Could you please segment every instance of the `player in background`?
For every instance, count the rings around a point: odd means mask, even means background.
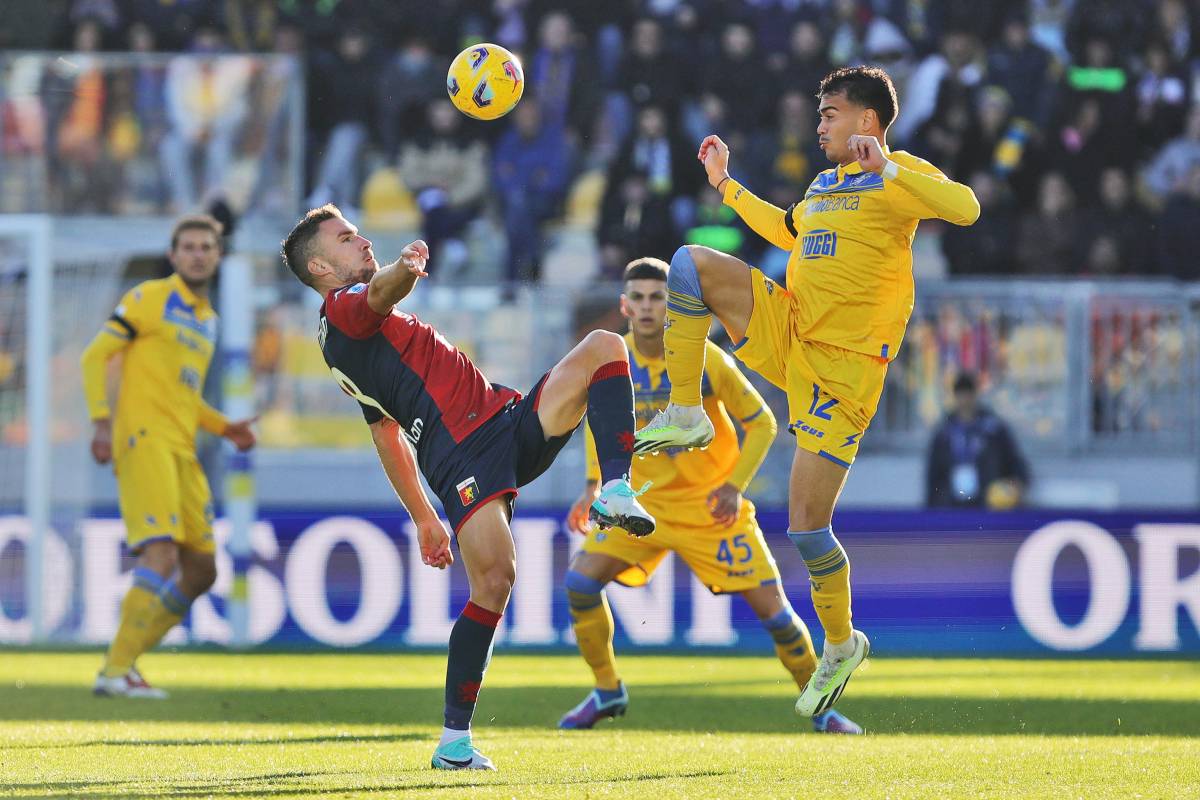
[[[198,215],[182,217],[174,226],[168,258],[175,272],[168,278],[143,282],[129,291],[81,357],[84,389],[94,432],[90,450],[98,464],[113,462],[128,548],[137,557],[132,586],[122,602],[119,625],[93,689],[96,695],[162,699],[166,693],[149,685],[135,667],[136,658],[156,645],[185,615],[193,601],[211,588],[216,576],[211,490],[196,455],[196,427],[226,438],[244,452],[256,444],[250,420],[231,422],[202,400],[201,393],[217,339],[217,320],[208,295],[221,258],[222,225],[210,216]],[[108,361],[123,355],[114,421],[106,387]]]
[[[911,242],[920,219],[939,218],[958,225],[971,225],[979,216],[979,204],[969,187],[952,181],[925,160],[886,147],[886,132],[899,111],[892,79],[878,67],[836,69],[819,86],[819,146],[836,166],[817,175],[802,199],[785,210],[758,198],[729,176],[729,149],[718,136],[706,136],[697,153],[712,186],[757,234],[789,253],[786,290],[737,258],[700,246],[681,247],[673,257],[669,274],[666,361],[672,387],[669,406],[637,434],[639,455],[677,446],[706,446],[715,433],[702,405],[701,387],[711,315],[715,314],[736,344],[735,353],[745,364],[788,393],[790,430],[797,444],[789,482],[789,536],[802,555],[810,575],[813,604],[826,634],[821,663],[797,702],[797,712],[814,716],[834,704],[852,673],[870,652],[867,636],[852,627],[849,559],[831,529],[832,513],[863,435],[876,411],[889,361],[896,356],[914,303]]]
[[[418,468],[440,500],[457,538],[470,587],[470,599],[451,631],[445,690],[444,729],[431,763],[437,769],[494,769],[493,763],[473,746],[470,726],[497,627],[515,578],[515,551],[509,523],[518,489],[545,472],[585,415],[595,436],[603,484],[588,514],[604,526],[619,526],[641,536],[654,531],[654,518],[642,508],[628,481],[633,444],[633,393],[624,341],[613,333],[593,332],[539,380],[527,396],[488,381],[469,359],[430,326],[395,308],[425,274],[429,253],[424,241],[408,244],[397,261],[381,269],[366,238],[330,204],[307,213],[283,242],[284,260],[299,279],[323,296],[318,337],[326,361],[339,385],[359,402],[387,476],[416,525],[423,561],[441,569],[453,563],[449,536],[420,483]]]
[[[601,719],[625,714],[630,695],[618,675],[613,647],[614,620],[603,589],[612,579],[629,586],[645,585],[670,550],[679,554],[702,583],[715,593],[740,593],[775,641],[776,654],[801,690],[818,665],[808,630],[783,594],[779,572],[757,523],[753,503],[742,496],[775,438],[778,425],[762,398],[722,350],[709,341],[702,385],[703,406],[715,426],[715,437],[708,449],[689,452],[683,448],[668,451],[667,457],[634,461],[633,482],[651,481],[653,488],[642,499],[658,523],[653,535],[643,538],[591,528],[587,511],[598,493],[600,473],[593,443],[588,435],[586,487],[568,517],[568,529],[588,536],[564,578],[572,622],[581,654],[595,676],[595,688],[559,722],[559,728],[590,728]],[[636,402],[635,416],[644,423],[667,401],[671,383],[665,371],[663,338],[667,304],[668,265],[659,259],[645,258],[633,261],[625,268],[620,307],[631,328],[624,338],[629,354]],[[817,732],[861,733],[861,728],[831,708],[812,720]],[[736,418],[744,430],[744,442],[740,448],[732,419]]]

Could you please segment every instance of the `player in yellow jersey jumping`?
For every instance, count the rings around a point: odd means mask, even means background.
[[[197,427],[228,439],[244,452],[256,444],[250,420],[231,422],[201,399],[201,392],[215,346],[218,321],[209,301],[209,289],[221,258],[221,224],[211,217],[198,215],[181,218],[174,227],[168,256],[175,273],[169,278],[143,282],[128,292],[83,354],[81,362],[89,414],[95,426],[91,452],[98,463],[114,462],[121,513],[126,526],[128,547],[138,558],[132,586],[122,602],[119,626],[94,686],[94,694],[161,699],[166,693],[149,686],[134,666],[136,658],[154,646],[186,613],[193,600],[208,590],[216,576],[210,488],[196,456],[195,438]],[[107,363],[118,354],[123,356],[114,423],[106,391]]]
[[[889,361],[896,356],[913,306],[912,239],[920,219],[939,218],[958,225],[971,225],[979,216],[979,204],[969,187],[952,181],[925,160],[886,147],[886,132],[899,111],[891,78],[878,67],[836,69],[819,86],[819,145],[836,167],[818,174],[801,200],[784,210],[758,198],[728,174],[729,148],[717,136],[708,136],[697,153],[711,183],[756,233],[789,253],[786,290],[736,258],[699,246],[680,247],[671,261],[665,358],[672,385],[669,407],[636,434],[635,453],[651,453],[670,447],[707,445],[715,434],[702,405],[701,386],[711,314],[715,314],[737,345],[734,352],[746,364],[788,393],[790,430],[797,443],[789,484],[789,535],[809,569],[813,602],[826,634],[821,663],[797,700],[796,712],[815,716],[834,704],[854,670],[869,655],[868,637],[851,626],[849,559],[831,529],[832,512],[863,436],[876,410]]]
[[[619,530],[589,529],[588,510],[598,493],[600,472],[589,430],[587,486],[568,517],[568,528],[587,535],[582,550],[573,559],[565,581],[573,627],[582,655],[594,673],[596,688],[558,723],[562,729],[591,728],[598,720],[623,714],[629,704],[627,689],[618,676],[613,648],[614,620],[602,588],[612,580],[631,586],[645,585],[669,551],[676,551],[702,583],[715,593],[738,593],[747,601],[775,642],[776,653],[801,689],[818,666],[809,632],[783,595],[779,572],[756,521],[754,505],[742,496],[777,434],[776,420],[758,393],[721,349],[709,341],[702,383],[703,407],[715,424],[715,439],[705,451],[671,450],[666,457],[633,462],[632,482],[636,485],[650,480],[653,488],[641,498],[658,523],[652,535],[636,539]],[[625,269],[621,309],[631,328],[625,339],[629,353],[637,419],[648,420],[665,404],[672,387],[665,370],[663,336],[667,305],[668,264],[658,259],[646,258],[633,261]],[[817,732],[861,733],[861,728],[831,708],[813,720]],[[745,429],[744,444],[739,448],[733,417]]]

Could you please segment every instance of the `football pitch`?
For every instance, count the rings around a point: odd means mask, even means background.
[[[619,657],[633,700],[628,716],[592,731],[560,732],[554,726],[560,714],[581,699],[588,685],[585,665],[575,656],[499,652],[493,660],[476,717],[476,742],[499,765],[499,773],[437,773],[428,766],[441,723],[443,654],[266,654],[164,653],[142,658],[143,672],[173,695],[165,702],[92,698],[89,690],[99,654],[0,651],[0,796],[104,798],[298,797],[581,798],[1149,798],[1200,797],[1200,663],[1175,661],[931,660],[875,658],[851,683],[839,708],[868,729],[864,737],[816,735],[791,710],[796,691],[773,658],[694,655]]]

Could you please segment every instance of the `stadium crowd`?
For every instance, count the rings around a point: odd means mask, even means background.
[[[668,256],[681,241],[704,243],[738,254],[781,277],[786,257],[750,234],[706,185],[693,156],[701,136],[714,131],[730,142],[739,179],[782,206],[795,201],[826,162],[816,146],[814,89],[821,76],[838,65],[867,62],[886,67],[898,83],[902,111],[890,134],[891,147],[908,149],[974,186],[984,210],[978,225],[944,230],[940,243],[950,275],[1104,276],[1130,274],[1200,278],[1193,254],[1200,246],[1200,15],[1185,0],[738,0],[630,0],[600,5],[528,0],[58,0],[47,41],[8,44],[76,51],[215,53],[282,52],[299,56],[307,76],[306,199],[311,205],[330,200],[388,224],[390,209],[412,209],[411,219],[448,260],[465,257],[462,240],[476,219],[493,219],[507,238],[509,278],[537,279],[549,225],[562,219],[573,196],[595,234],[601,273],[611,277],[634,255]],[[261,189],[274,183],[284,101],[262,96],[267,86],[243,59],[206,64],[183,59],[165,71],[48,71],[42,81],[108,83],[49,94],[44,135],[63,175],[54,202],[61,211],[88,210],[135,194],[165,213],[184,210],[220,186],[237,155],[252,149],[261,154],[247,203],[267,202]],[[459,48],[480,40],[496,41],[523,55],[528,91],[509,124],[479,124],[451,112],[443,91],[445,65]],[[21,139],[20,109],[7,108],[4,147],[7,154],[38,145]],[[141,149],[152,154],[161,172],[121,166]]]

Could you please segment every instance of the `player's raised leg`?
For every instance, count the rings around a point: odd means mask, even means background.
[[[634,398],[626,347],[623,339],[615,333],[593,330],[551,370],[538,399],[537,411],[545,436],[552,437],[568,433],[578,426],[585,413],[594,438],[601,474],[601,489],[588,514],[603,527],[619,527],[636,536],[646,536],[654,530],[654,519],[640,504],[628,478],[634,443]]]
[[[595,687],[579,704],[562,717],[558,727],[565,729],[591,729],[599,720],[624,714],[629,700],[627,690],[618,675],[613,647],[614,621],[603,588],[630,565],[614,557],[599,553],[578,552],[573,559],[566,576],[565,583],[572,625],[580,652],[594,675]]]
[[[470,599],[456,621],[450,634],[445,689],[444,727],[441,739],[432,759],[434,769],[468,769],[495,770],[494,764],[474,747],[471,735],[471,723],[486,668],[490,659],[495,632],[508,601],[515,578],[515,549],[508,523],[506,499],[498,498],[483,506],[464,523],[457,534],[461,558],[468,576]]]
[[[667,447],[706,447],[711,441],[715,432],[702,407],[701,384],[704,370],[706,341],[713,313],[720,320],[733,340],[740,341],[748,326],[754,303],[750,268],[741,260],[702,246],[689,245],[679,248],[672,258],[668,275],[667,321],[664,337],[667,372],[671,382],[670,404],[636,434],[635,453],[651,453]]]
[[[849,561],[845,551],[833,533],[831,525],[833,510],[848,473],[845,468],[813,452],[797,447],[789,483],[789,537],[802,556],[810,575],[811,594],[815,610],[825,632],[825,642],[817,671],[803,689],[796,705],[796,712],[814,717],[834,705],[855,670],[869,654],[869,642],[866,636],[852,627]]]
[[[779,582],[766,584],[740,593],[775,642],[776,653],[784,667],[791,675],[799,690],[803,690],[816,669],[818,664],[810,634],[803,620],[798,616],[785,596]],[[861,727],[832,708],[812,718],[815,732],[828,733],[862,734]]]

